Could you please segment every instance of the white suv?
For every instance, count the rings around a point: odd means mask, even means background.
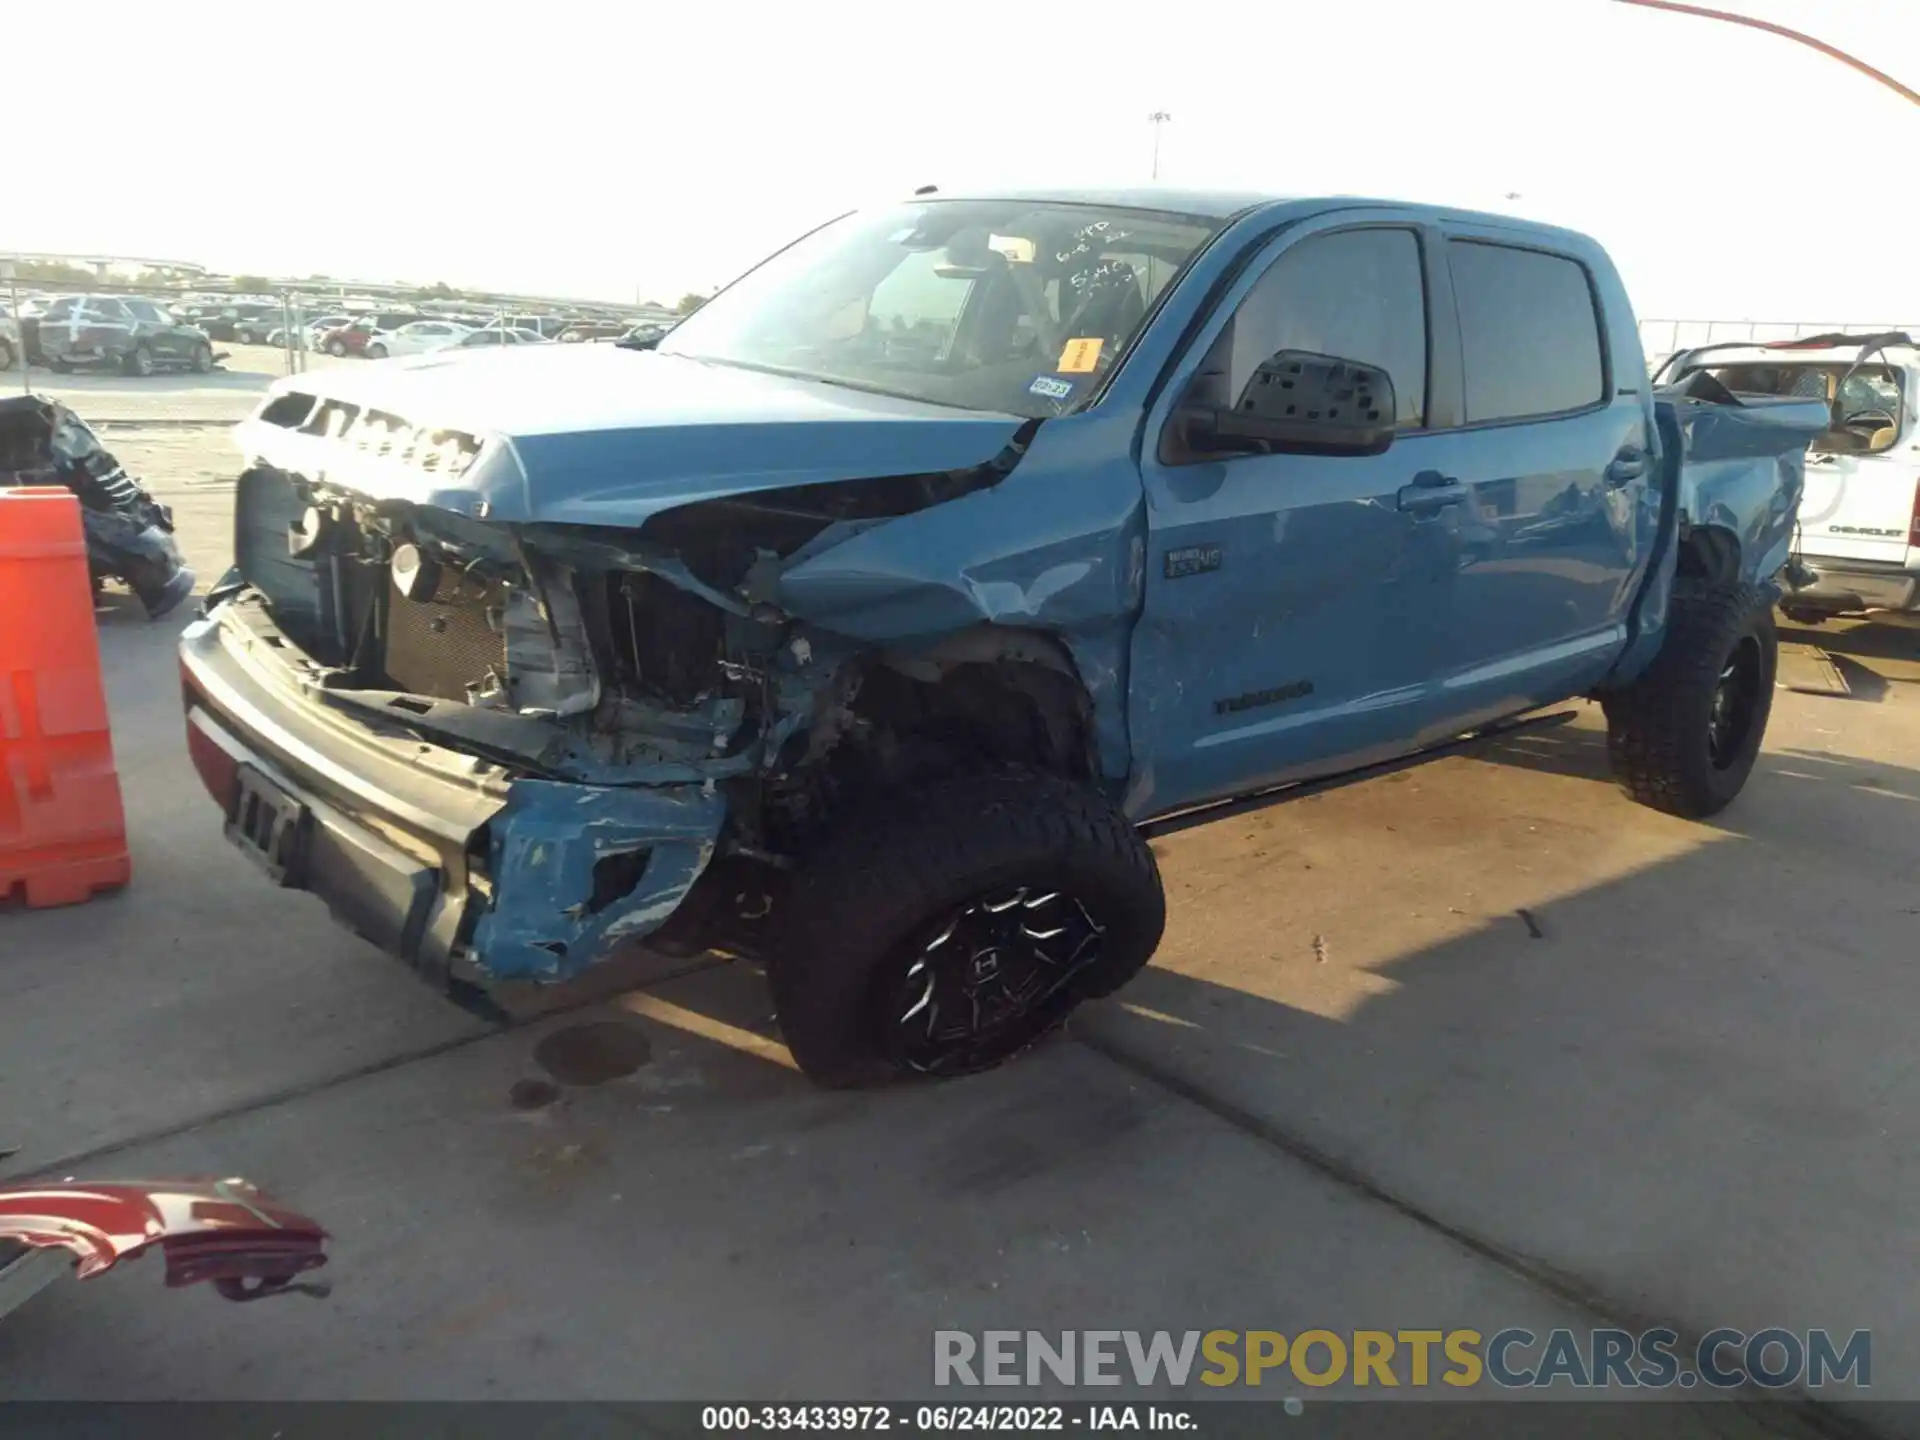
[[[1920,627],[1920,346],[1906,334],[1833,335],[1767,344],[1714,345],[1676,354],[1663,369],[1679,380],[1704,371],[1737,394],[1794,395],[1827,401],[1832,410],[1832,426],[1809,446],[1805,489],[1799,509],[1798,560],[1813,576],[1812,583],[1789,590],[1780,605],[1789,618],[1809,623],[1844,614]]]

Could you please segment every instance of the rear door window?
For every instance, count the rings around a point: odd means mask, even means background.
[[[1466,422],[1470,424],[1563,414],[1601,404],[1605,398],[1603,354],[1593,290],[1585,268],[1572,258],[1481,241],[1453,240],[1447,245],[1461,337]]]

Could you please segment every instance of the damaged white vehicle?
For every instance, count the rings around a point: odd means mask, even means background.
[[[1830,407],[1830,424],[1809,446],[1805,491],[1799,507],[1799,560],[1806,572],[1784,597],[1781,608],[1791,620],[1816,624],[1835,617],[1859,617],[1920,629],[1920,348],[1906,333],[1835,334],[1760,345],[1723,344],[1678,353],[1662,368],[1680,381],[1704,371],[1736,394],[1814,399]]]

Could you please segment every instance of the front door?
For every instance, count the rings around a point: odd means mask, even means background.
[[[1128,813],[1144,815],[1364,762],[1446,734],[1454,705],[1435,660],[1450,644],[1458,543],[1452,505],[1438,502],[1452,458],[1450,433],[1436,429],[1429,391],[1429,305],[1438,236],[1385,212],[1350,211],[1293,229],[1258,258],[1198,336],[1150,414],[1141,453],[1149,516],[1144,608],[1132,645],[1129,718],[1135,763]],[[1197,458],[1182,452],[1176,408],[1185,401],[1232,406],[1258,363],[1280,349],[1311,351],[1381,366],[1393,379],[1399,432],[1390,450],[1373,457],[1266,455]]]

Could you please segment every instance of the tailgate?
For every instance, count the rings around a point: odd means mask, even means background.
[[[1909,531],[1915,514],[1916,486],[1920,484],[1920,467],[1889,455],[1813,455],[1808,458],[1805,493],[1799,510],[1802,552],[1810,555],[1901,564],[1906,558]]]

